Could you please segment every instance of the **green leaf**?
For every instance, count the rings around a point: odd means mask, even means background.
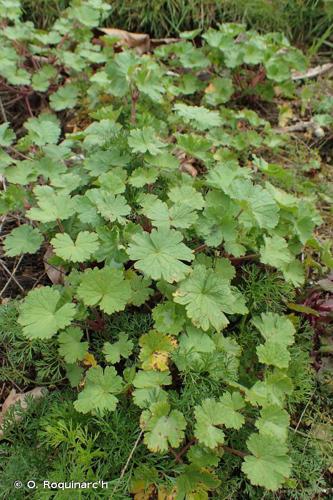
[[[27,130],[28,130],[31,141],[38,146],[43,146],[47,144],[56,144],[60,136],[61,131],[59,123],[55,116],[47,114],[42,114],[37,118],[30,118],[24,125]]]
[[[126,270],[125,275],[126,279],[129,280],[132,292],[130,301],[133,305],[138,307],[146,302],[153,293],[153,289],[150,288],[151,280],[142,276],[137,274],[134,270]]]
[[[260,413],[260,417],[255,423],[255,425],[259,431],[261,435],[266,435],[279,440],[280,442],[284,442],[287,440],[288,430],[290,418],[287,412],[283,409],[278,406],[272,405],[273,406],[268,406],[262,409]]]
[[[99,240],[99,248],[95,254],[95,257],[98,263],[104,261],[106,265],[110,265],[110,267],[120,267],[122,263],[127,260],[127,255],[122,244],[121,244],[119,231],[117,227],[110,229],[106,226],[101,226],[96,229]]]
[[[177,489],[177,500],[188,500],[208,500],[209,497],[207,492],[215,490],[220,484],[220,480],[208,470],[193,464],[183,466],[181,474],[177,477],[176,485]]]
[[[99,26],[100,17],[100,13],[98,9],[93,5],[86,4],[80,5],[74,5],[70,8],[70,12],[73,19],[77,20],[78,23],[82,23],[85,27],[86,26],[90,28]]]
[[[300,286],[304,283],[305,279],[305,273],[304,268],[302,264],[299,260],[293,259],[292,261],[286,264],[280,266],[280,268],[283,274],[286,281],[290,281],[295,287],[299,287]]]
[[[133,399],[135,404],[141,408],[149,408],[154,403],[163,401],[167,401],[168,394],[160,387],[164,385],[170,385],[172,382],[169,372],[165,371],[162,372],[158,371],[141,371],[143,370],[137,372],[133,381],[133,386],[136,388],[133,393]]]
[[[160,402],[152,405],[150,409],[143,412],[140,419],[140,425],[144,432],[144,441],[150,451],[159,453],[166,452],[170,446],[174,448],[178,447],[184,438],[184,431],[186,427],[186,421],[182,413],[177,410],[170,410],[170,405],[166,402]]]
[[[153,309],[152,316],[154,320],[155,328],[159,332],[171,335],[177,335],[181,331],[186,320],[182,307],[169,301],[164,303],[159,304]]]
[[[54,189],[49,186],[35,186],[34,193],[37,199],[39,207],[34,207],[27,211],[27,215],[30,219],[39,221],[45,223],[60,220],[65,220],[71,217],[75,212],[75,200],[68,195],[63,193],[57,193]]]
[[[91,123],[84,131],[84,143],[85,149],[89,150],[91,148],[97,146],[101,147],[114,141],[118,138],[121,128],[120,124],[108,119],[103,119],[102,121],[96,122]],[[117,166],[121,166],[118,163]]]
[[[134,153],[144,153],[148,152],[152,155],[156,155],[160,153],[162,148],[166,147],[166,144],[159,140],[157,136],[153,127],[145,127],[142,129],[135,129],[131,131],[129,136],[128,143],[130,147]]]
[[[23,254],[32,254],[36,252],[40,247],[43,241],[43,238],[39,230],[27,224],[22,224],[22,225],[12,230],[10,234],[5,238],[4,243],[5,254],[9,257],[12,257]]]
[[[277,235],[270,237],[264,236],[264,246],[260,247],[261,261],[266,264],[279,268],[290,263],[293,259],[293,257],[284,238]]]
[[[59,353],[64,359],[68,363],[73,363],[77,361],[81,361],[84,357],[88,350],[89,346],[89,342],[81,342],[83,331],[78,327],[69,327],[64,331],[60,333],[58,338],[59,342]]]
[[[287,454],[287,447],[282,443],[276,440],[272,440],[271,436],[261,435],[260,433],[251,435],[247,442],[247,446],[253,455],[245,457],[244,461],[242,465],[242,470],[250,480],[253,485],[260,486],[270,490],[275,491],[282,486],[286,479],[290,476],[291,470],[291,465],[290,460]]]
[[[170,385],[172,382],[169,372],[145,371],[138,371],[133,381],[133,386],[139,389],[152,388],[158,387],[164,385]]]
[[[281,407],[284,403],[286,395],[290,395],[293,390],[293,385],[291,380],[286,373],[282,370],[275,369],[274,371],[266,373],[264,381],[257,381],[250,389],[246,391],[246,398],[252,405],[260,405],[264,407],[275,405]]]
[[[279,83],[288,80],[290,77],[290,73],[289,64],[282,59],[282,58],[277,55],[273,55],[269,60],[265,62],[265,67],[268,78]]]
[[[209,151],[213,145],[211,141],[205,137],[195,134],[176,134],[177,141],[177,145],[191,156],[198,158],[203,161],[209,162],[211,158]]]
[[[134,170],[129,179],[129,183],[133,186],[139,188],[140,188],[147,184],[153,184],[157,180],[158,176],[159,173],[157,169],[152,167],[138,167],[138,168]]]
[[[219,400],[220,404],[220,410],[221,418],[222,422],[227,428],[240,429],[245,422],[243,415],[237,411],[241,409],[245,406],[244,400],[240,393],[236,392],[231,393],[225,392]]]
[[[7,147],[11,145],[14,141],[16,137],[15,133],[13,131],[10,127],[10,122],[6,122],[0,125],[0,146],[5,147]]]
[[[186,329],[186,333],[182,333],[179,340],[179,348],[173,356],[173,360],[180,371],[185,372],[193,372],[198,373],[207,371],[208,364],[207,360],[210,358],[206,354],[211,352],[215,356],[216,347],[214,342],[209,335],[198,329],[192,326],[188,326]]]
[[[124,196],[120,195],[114,195],[103,189],[91,189],[86,192],[86,195],[91,202],[96,206],[98,212],[107,220],[114,222],[119,222],[119,224],[126,224],[126,218],[130,213],[131,210],[129,205],[127,204]]]
[[[76,364],[66,364],[66,376],[70,382],[70,386],[74,388],[75,387],[79,386],[80,382],[81,382],[82,376],[84,371],[82,367],[75,363]]]
[[[245,43],[244,52],[244,63],[249,64],[255,65],[261,63],[265,58],[265,53],[267,48],[264,39],[257,35]]]
[[[114,367],[106,367],[103,372],[102,367],[98,366],[89,369],[86,378],[85,386],[82,392],[79,393],[78,398],[74,403],[74,406],[76,410],[82,413],[92,412],[101,416],[108,412],[115,410],[118,400],[115,394],[119,394],[121,392],[123,384],[121,377],[118,376]]]
[[[48,64],[46,64],[41,67],[41,69],[32,75],[32,86],[35,91],[46,92],[50,85],[51,80],[55,78],[57,74],[56,68]]]
[[[290,360],[290,354],[288,351],[288,346],[294,343],[294,339],[295,329],[291,321],[285,317],[279,315],[275,313],[263,313],[260,318],[254,318],[252,322],[266,340],[265,344],[257,347],[257,354],[260,362],[269,365],[277,366],[279,368],[287,368]]]
[[[70,324],[74,317],[75,313],[75,306],[71,303],[63,304],[60,292],[54,288],[48,287],[41,287],[30,291],[24,301],[20,308],[20,314],[18,320],[19,324],[23,326],[23,332],[25,336],[32,339],[37,338],[50,338],[56,333]]]
[[[132,352],[134,345],[132,341],[128,339],[128,335],[123,332],[121,332],[118,337],[118,341],[112,344],[108,342],[104,343],[103,352],[107,361],[112,364],[118,363],[121,357],[127,359]]]
[[[113,170],[102,174],[98,177],[98,181],[100,185],[105,190],[115,195],[123,193],[126,189],[126,181],[127,175],[125,170],[121,167],[114,167]]]
[[[89,260],[92,255],[97,251],[99,246],[97,234],[86,231],[81,231],[74,242],[70,236],[66,233],[57,233],[51,241],[51,244],[54,248],[55,254],[65,260],[73,262],[83,262]]]
[[[77,103],[77,101],[79,90],[77,86],[72,84],[68,84],[59,88],[55,93],[51,94],[50,99],[50,107],[56,111],[61,111],[61,110],[74,108]]]
[[[194,411],[196,420],[194,432],[195,437],[198,439],[199,443],[204,445],[212,449],[216,448],[219,445],[224,443],[225,434],[218,426],[223,424],[223,420],[221,412],[221,404],[210,398],[204,399],[200,406],[196,406]]]
[[[124,310],[131,296],[131,290],[130,285],[124,278],[122,270],[104,267],[103,269],[89,269],[84,272],[82,279],[77,292],[79,298],[88,306],[93,306],[98,305],[102,310],[108,314]]]
[[[211,269],[207,269],[202,265],[196,265],[190,276],[184,281],[173,295],[175,302],[180,304],[185,305],[188,316],[194,325],[206,331],[212,325],[216,330],[220,330],[225,327],[229,322],[224,312],[237,312],[237,298],[233,296],[231,287],[228,282],[223,280]]]
[[[193,225],[197,219],[197,215],[193,208],[185,204],[179,203],[169,208],[167,204],[158,199],[153,195],[143,195],[141,199],[141,205],[143,206],[142,213],[151,220],[153,225],[161,228],[166,227],[167,228],[171,226],[184,229]]]
[[[189,185],[181,184],[170,189],[168,193],[169,198],[175,205],[180,204],[187,206],[192,209],[199,210],[203,208],[205,203],[202,194],[193,187]]]
[[[205,100],[208,104],[213,105],[218,105],[223,104],[230,100],[234,92],[234,88],[232,83],[232,79],[228,78],[222,78],[218,77],[211,80],[209,85],[205,88]]]
[[[192,252],[182,241],[182,235],[177,231],[165,228],[161,228],[157,230],[155,228],[150,234],[142,232],[137,234],[132,238],[132,242],[128,247],[127,251],[130,259],[136,261],[134,267],[140,270],[145,274],[155,280],[163,278],[170,283],[181,280],[189,271],[189,266],[185,265],[181,260],[188,261],[194,260]]]
[[[191,463],[195,464],[199,467],[217,467],[219,462],[220,458],[216,453],[205,447],[197,444],[192,446],[191,446],[187,456]]]
[[[179,116],[183,119],[185,123],[193,123],[195,127],[201,130],[207,130],[213,127],[218,127],[222,125],[222,119],[217,111],[213,111],[201,106],[190,106],[183,103],[176,103],[173,108]]]

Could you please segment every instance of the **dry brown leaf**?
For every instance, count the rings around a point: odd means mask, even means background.
[[[150,38],[148,34],[142,33],[132,33],[127,31],[114,28],[99,28],[100,31],[111,37],[119,40],[118,44],[121,46],[126,46],[130,48],[135,48],[138,53],[142,54],[149,51],[150,47]]]
[[[198,173],[198,172],[194,166],[190,163],[188,162],[183,162],[180,167],[180,171],[184,172],[192,176],[192,177],[196,177]]]
[[[3,435],[3,431],[2,429],[4,418],[10,407],[18,403],[24,411],[27,407],[27,399],[29,396],[33,398],[39,398],[45,396],[48,391],[45,387],[37,387],[25,393],[16,393],[16,389],[12,389],[10,393],[2,405],[2,409],[0,415],[0,437],[4,436]],[[18,413],[15,417],[15,420],[18,421],[22,418]]]
[[[48,263],[48,260],[55,255],[51,246],[49,244],[43,258],[44,266],[46,273],[50,280],[53,284],[64,284],[64,282],[65,272],[63,268],[54,266]]]
[[[212,93],[216,91],[216,89],[213,83],[211,83],[205,88],[204,92],[207,94]]]

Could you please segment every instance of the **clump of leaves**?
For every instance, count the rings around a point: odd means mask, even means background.
[[[49,102],[49,110],[29,118],[24,124],[25,133],[17,137],[7,122],[0,129],[2,173],[8,182],[8,190],[1,197],[1,213],[19,212],[21,225],[4,239],[5,256],[22,255],[22,238],[29,237],[28,252],[34,253],[45,243],[53,247],[52,262],[64,269],[65,283],[33,288],[21,302],[18,322],[28,343],[48,341],[56,343],[70,384],[78,392],[74,407],[77,412],[102,418],[117,410],[124,399],[141,413],[139,434],[152,455],[171,453],[182,467],[176,467],[164,493],[177,491],[178,498],[205,497],[220,485],[213,471],[206,468],[207,462],[216,466],[223,451],[242,457],[241,471],[253,485],[276,491],[290,478],[292,467],[288,451],[289,416],[284,407],[294,385],[288,373],[296,326],[282,311],[263,309],[248,302],[239,285],[239,262],[256,260],[262,268],[278,271],[287,284],[288,292],[304,283],[305,275],[301,254],[309,243],[320,248],[312,233],[321,220],[312,202],[281,190],[260,166],[261,150],[282,148],[284,139],[252,109],[242,108],[237,104],[249,95],[255,103],[260,97],[273,100],[278,84],[280,94],[296,92],[290,77],[292,69],[304,70],[305,57],[278,34],[260,35],[234,23],[206,31],[200,47],[190,41],[196,34],[186,34],[180,42],[161,46],[152,54],[138,55],[134,50],[116,51],[108,37],[103,45],[93,42],[93,32],[110,8],[105,2],[93,0],[74,2],[46,34],[20,22],[17,2],[0,2],[5,27],[1,35],[6,63],[0,70],[6,84],[21,92],[30,111],[26,89]],[[133,335],[110,328],[108,338],[103,339],[107,323],[124,311],[129,315],[139,307],[150,311],[146,330]],[[240,326],[253,331],[253,379],[245,381],[241,377],[242,348],[234,334]],[[61,117],[78,105],[85,105],[87,125],[66,134]],[[189,403],[184,402],[187,382],[205,379],[213,394],[195,391]],[[136,494],[156,483],[145,476],[146,481],[134,485]],[[30,48],[25,60],[12,39]],[[230,444],[235,431],[242,437],[237,451]],[[254,420],[251,427],[246,423],[248,414]],[[37,69],[27,61],[41,62]]]

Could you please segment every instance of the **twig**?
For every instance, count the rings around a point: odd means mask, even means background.
[[[133,88],[131,94],[131,116],[130,120],[133,125],[136,123],[136,106],[139,96],[139,91],[137,88]]]
[[[243,458],[248,455],[248,454],[242,451],[229,447],[225,445],[222,445],[222,448],[229,453],[239,457]]]
[[[152,45],[153,45],[170,44],[178,42],[183,40],[180,38],[152,38],[151,41]]]
[[[295,428],[294,427],[294,432],[297,432],[302,420],[305,413],[314,395],[314,392],[313,392],[310,397],[302,412]]]
[[[312,120],[310,121],[302,121],[290,126],[276,128],[275,127],[274,132],[279,133],[283,133],[298,132],[306,130],[314,127]]]
[[[174,452],[174,450],[170,449],[175,458],[176,462],[181,463],[183,462],[181,458],[188,450],[197,440],[196,438],[193,438],[181,449],[179,453]]]
[[[332,70],[333,68],[333,63],[327,63],[325,64],[316,66],[316,67],[310,69],[304,73],[300,72],[293,72],[292,75],[292,80],[295,81],[308,78],[313,78],[326,73]]]
[[[136,441],[135,442],[133,447],[124,466],[118,479],[111,494],[110,498],[113,498],[113,496],[117,489],[120,482],[124,476],[129,464],[138,445],[140,441],[143,434],[144,430],[142,429]]]
[[[64,227],[60,219],[58,218],[57,217],[56,221],[59,229],[61,233],[64,233],[65,232]]]
[[[205,250],[206,248],[207,250],[207,244],[202,244],[200,245],[193,250],[194,253],[198,253]]]
[[[7,118],[5,109],[3,105],[3,103],[0,95],[0,108],[4,123],[5,122],[9,121],[7,119]]]
[[[34,117],[33,112],[32,112],[29,100],[29,97],[26,95],[24,98],[25,103],[27,108],[28,114],[29,112],[30,117]]]
[[[226,257],[234,264],[238,264],[244,261],[253,260],[254,260],[258,259],[259,255],[257,254],[250,254],[240,257]]]
[[[3,294],[7,288],[10,282],[13,280],[24,294],[24,289],[16,279],[14,275],[18,268],[23,258],[23,256],[22,254],[12,272],[9,270],[2,260],[3,259],[0,259],[0,263],[4,270],[9,274],[10,278],[6,283],[0,293],[0,297],[2,297]]]

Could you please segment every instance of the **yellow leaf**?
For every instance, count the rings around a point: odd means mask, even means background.
[[[151,359],[151,367],[153,370],[166,371],[168,370],[169,353],[165,351],[157,351],[152,354]]]
[[[209,93],[213,93],[216,89],[214,85],[215,84],[210,83],[205,89],[204,91],[206,94]]]
[[[149,500],[151,499],[155,489],[153,484],[152,486],[152,484],[147,487],[146,486],[146,481],[144,480],[134,480],[133,482],[132,480],[131,490],[130,490],[134,495],[134,500]]]
[[[293,112],[291,107],[287,105],[283,105],[279,107],[279,120],[278,122],[280,127],[285,127],[290,119],[293,117]]]
[[[93,354],[87,352],[84,357],[83,360],[83,364],[88,367],[95,367],[97,366],[97,362]]]
[[[158,499],[156,500],[175,500],[176,498],[176,491],[174,488],[171,492],[164,487],[160,487],[158,491]]]

